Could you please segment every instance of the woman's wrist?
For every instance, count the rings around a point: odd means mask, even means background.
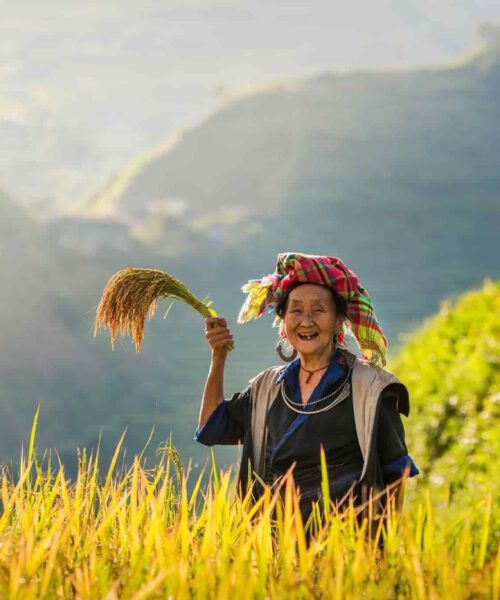
[[[224,368],[227,356],[227,352],[225,349],[223,352],[217,351],[219,352],[212,352],[211,359],[211,370]]]

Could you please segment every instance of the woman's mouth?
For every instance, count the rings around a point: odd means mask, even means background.
[[[313,332],[310,333],[299,333],[297,334],[299,338],[300,339],[304,341],[311,341],[317,338],[319,333]]]

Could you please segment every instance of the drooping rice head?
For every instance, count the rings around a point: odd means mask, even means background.
[[[129,333],[134,343],[136,352],[140,352],[141,347],[144,336],[144,325],[146,317],[152,318],[155,313],[159,299],[166,298],[182,301],[190,305],[204,317],[216,316],[216,312],[209,307],[209,303],[202,302],[178,279],[166,272],[154,269],[134,268],[129,268],[116,272],[108,281],[97,309],[94,331],[94,338],[103,326],[110,330],[112,348],[114,349],[117,333],[123,337]]]

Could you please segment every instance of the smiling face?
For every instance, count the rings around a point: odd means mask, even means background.
[[[313,284],[301,284],[290,292],[285,313],[283,319],[283,327],[287,340],[297,351],[302,361],[329,363],[332,351],[332,340],[334,333],[340,330],[340,322],[331,291],[324,286]]]

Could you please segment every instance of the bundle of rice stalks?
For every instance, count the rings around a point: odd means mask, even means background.
[[[94,338],[103,326],[110,330],[112,348],[114,349],[117,333],[121,334],[122,338],[129,333],[134,343],[136,352],[140,352],[144,336],[144,325],[146,317],[151,319],[155,313],[158,301],[163,298],[168,298],[184,302],[191,306],[205,318],[218,315],[210,306],[210,302],[200,300],[179,280],[170,274],[161,270],[138,268],[128,268],[116,272],[108,281],[97,309],[94,331]]]

